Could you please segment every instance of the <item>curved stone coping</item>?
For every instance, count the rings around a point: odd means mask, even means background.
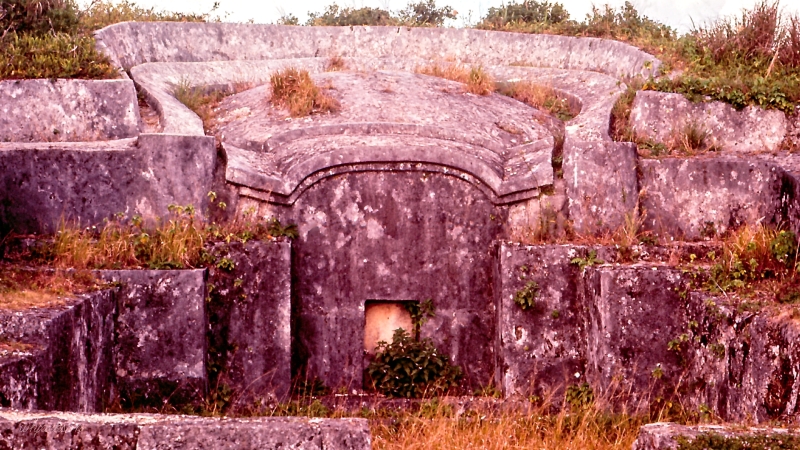
[[[328,136],[311,142],[305,141],[300,145],[310,150],[303,152],[293,152],[293,157],[286,161],[276,161],[276,155],[266,152],[246,150],[224,141],[223,146],[227,156],[226,178],[229,182],[247,187],[251,189],[284,197],[289,204],[293,203],[302,191],[298,189],[305,180],[317,173],[324,172],[336,167],[373,164],[422,163],[455,169],[454,171],[468,174],[486,185],[498,200],[518,193],[535,191],[538,187],[553,184],[553,174],[551,155],[554,138],[550,137],[514,148],[503,166],[496,161],[496,155],[483,148],[463,143],[416,136],[398,135],[381,135],[372,140],[359,136],[359,143],[345,141],[338,146],[335,137]]]
[[[597,71],[617,77],[641,75],[647,77],[657,74],[661,63],[653,56],[622,42],[602,39],[447,28],[371,27],[314,27],[216,23],[126,22],[111,25],[95,33],[99,48],[114,61],[126,69],[148,62],[181,62],[288,59],[308,57],[386,57],[438,59],[448,58],[487,65],[505,65],[520,63],[541,67]]]
[[[0,408],[0,445],[4,448],[26,448],[41,447],[42,442],[47,442],[49,448],[107,448],[168,449],[202,448],[207,450],[238,448],[252,449],[261,448],[313,448],[337,450],[367,450],[371,447],[368,422],[364,419],[330,419],[295,417],[213,418],[179,415],[139,414],[89,414],[54,412],[26,412]]]
[[[0,81],[0,142],[73,142],[110,140],[138,136],[140,129],[140,119],[137,95],[131,80],[113,80],[31,79]]]
[[[134,80],[146,96],[148,101],[159,114],[166,133],[198,135],[204,134],[201,119],[175,98],[171,92],[179,83],[184,82],[194,86],[221,89],[232,93],[240,85],[261,85],[269,82],[270,76],[277,71],[289,67],[307,70],[312,73],[322,73],[328,62],[328,58],[299,58],[287,60],[257,61],[224,61],[193,63],[151,63],[134,67],[131,71]],[[498,66],[486,68],[499,81],[528,80],[548,86],[571,98],[576,99],[581,108],[580,114],[566,124],[568,134],[580,140],[610,140],[608,133],[611,109],[625,86],[609,76],[593,72],[516,66],[510,67]],[[390,58],[344,58],[347,69],[359,71],[382,70],[411,70],[433,62],[417,58],[404,59]]]

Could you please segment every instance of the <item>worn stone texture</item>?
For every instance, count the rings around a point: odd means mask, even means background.
[[[766,428],[718,425],[700,425],[688,426],[675,423],[662,422],[643,425],[640,429],[636,440],[632,446],[632,450],[677,450],[680,446],[677,438],[681,437],[690,442],[700,435],[706,433],[712,433],[728,437],[740,437],[756,435],[797,435],[796,431],[784,428]]]
[[[106,290],[85,295],[66,301],[64,306],[42,309],[19,311],[0,310],[0,338],[34,345],[27,354],[4,356],[0,365],[0,406],[30,409],[51,409],[93,412],[100,410],[109,401],[112,372],[112,356],[115,308],[113,291]]]
[[[586,306],[578,302],[579,270],[577,266],[570,264],[570,260],[580,255],[578,248],[564,245],[525,246],[503,242],[498,249],[498,272],[496,276],[498,356],[497,378],[506,397],[538,395],[541,399],[551,394],[554,398],[563,398],[564,388],[574,383],[584,381],[586,359]],[[530,282],[536,283],[538,293],[535,298],[535,307],[524,310],[514,302],[515,295]]]
[[[368,423],[365,419],[316,419],[293,417],[268,417],[245,419],[226,419],[144,414],[116,415],[107,414],[29,413],[11,410],[0,410],[0,447],[12,449],[44,448],[55,450],[82,448],[117,450],[129,449],[144,450],[198,449],[217,450],[234,450],[281,449],[285,448],[339,450],[366,450],[370,448],[370,439]]]
[[[32,79],[28,80],[0,80],[0,142],[56,142],[100,141],[136,137],[139,133],[139,108],[137,96],[132,80],[69,80]]]
[[[723,102],[692,103],[681,94],[667,93],[652,91],[638,91],[632,106],[630,123],[636,133],[663,143],[668,143],[686,132],[686,126],[695,127],[698,131],[707,133],[707,143],[725,151],[750,152],[764,151],[771,152],[778,150],[788,130],[788,122],[784,113],[777,110],[766,110],[753,106],[749,106],[740,111]]]
[[[107,280],[120,283],[117,305],[114,351],[114,367],[116,386],[121,404],[128,407],[149,406],[162,406],[167,402],[178,405],[201,400],[207,389],[206,354],[206,304],[205,270],[130,270],[112,271],[99,271],[100,276]]]
[[[472,29],[409,27],[302,27],[216,23],[127,22],[109,26],[95,33],[98,47],[116,63],[126,69],[148,62],[171,62],[290,59],[308,57],[381,57],[443,59],[451,58],[488,65],[509,65],[513,63],[544,67],[603,72],[616,77],[641,75],[646,78],[659,72],[660,60],[626,43],[610,40],[549,35],[495,32]]]
[[[207,194],[211,186],[216,157],[214,138],[201,136],[142,135],[137,139],[132,139],[98,143],[0,143],[0,232],[35,233],[52,233],[57,230],[62,219],[79,222],[83,226],[98,224],[117,213],[124,213],[130,216],[137,214],[147,218],[169,216],[169,204],[193,205],[200,214],[205,214],[208,207]]]
[[[633,215],[637,206],[639,194],[639,183],[637,177],[637,152],[635,144],[618,142],[581,142],[567,138],[564,144],[564,159],[563,166],[569,216],[575,231],[581,234],[598,234],[615,231],[624,224],[626,215]]]
[[[292,290],[293,370],[311,379],[318,377],[328,386],[362,387],[362,373],[366,365],[363,345],[365,316],[364,303],[368,300],[433,300],[437,315],[422,327],[422,337],[432,337],[438,349],[448,355],[465,372],[465,384],[470,387],[485,386],[494,374],[494,296],[492,291],[493,239],[500,238],[507,208],[497,207],[478,189],[457,177],[428,172],[363,172],[334,175],[314,184],[298,199],[293,208],[273,211],[284,223],[298,223],[299,237],[292,242]]]
[[[209,371],[212,385],[225,385],[234,390],[237,403],[233,406],[251,405],[254,400],[284,401],[290,393],[291,375],[291,244],[287,241],[248,241],[245,245],[238,242],[216,244],[211,252],[217,260],[227,259],[233,263],[233,269],[211,268],[208,282],[210,287],[208,307],[209,323]]]
[[[489,187],[500,200],[536,192],[537,187],[553,184],[552,154],[554,143],[546,128],[533,121],[522,119],[532,114],[533,108],[501,95],[476,96],[465,92],[461,84],[448,80],[411,73],[380,71],[367,74],[334,72],[314,76],[318,86],[332,86],[328,92],[340,102],[341,110],[334,114],[321,114],[299,119],[287,119],[287,111],[269,106],[264,99],[269,97],[269,87],[263,86],[226,98],[219,107],[216,133],[222,136],[227,156],[227,181],[269,193],[292,197],[300,183],[313,173],[345,164],[394,163],[410,161],[440,165],[468,173]]]
[[[779,166],[758,160],[751,161],[735,158],[703,158],[685,159],[672,158],[659,160],[641,160],[642,210],[646,213],[643,228],[679,239],[696,239],[725,231],[746,224],[753,224],[759,221],[766,225],[777,225],[787,217],[788,208],[794,197],[793,183]]]
[[[679,295],[685,288],[681,271],[662,266],[636,264],[631,266],[610,266],[586,267],[584,275],[582,300],[588,309],[587,340],[587,369],[586,378],[600,396],[626,405],[629,410],[647,410],[650,401],[658,397],[668,397],[684,375],[677,353],[669,351],[668,344],[686,331],[686,300]],[[662,375],[652,375],[658,367]]]

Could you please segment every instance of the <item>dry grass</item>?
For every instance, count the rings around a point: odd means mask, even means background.
[[[416,68],[416,72],[421,74],[443,78],[465,84],[467,92],[478,95],[488,95],[495,91],[495,81],[481,66],[468,68],[458,63],[442,64],[436,63],[427,66],[423,66]]]
[[[566,410],[554,415],[538,412],[532,414],[489,412],[456,416],[451,408],[440,406],[431,411],[422,408],[419,413],[402,416],[391,423],[383,421],[373,421],[371,425],[373,448],[389,450],[480,449],[540,449],[579,450],[589,449],[604,450],[630,450],[644,419],[625,415],[610,415],[596,411],[574,413]]]
[[[9,310],[24,310],[32,308],[43,308],[62,306],[70,295],[101,289],[108,285],[97,281],[88,271],[43,271],[19,268],[8,264],[0,266],[0,309]]]
[[[273,74],[270,79],[272,90],[272,94],[270,100],[275,106],[288,109],[291,117],[302,117],[317,113],[333,113],[339,111],[341,107],[337,100],[320,89],[313,81],[307,71],[289,68]]]
[[[35,348],[34,345],[21,342],[0,339],[0,354],[7,352],[29,352]]]
[[[572,105],[568,99],[561,96],[551,87],[526,81],[508,83],[498,86],[498,93],[508,96],[536,108],[544,110],[564,121],[574,118],[579,112],[576,106]]]
[[[330,72],[341,71],[346,69],[346,64],[343,58],[339,56],[334,56],[329,58],[326,64],[325,69],[326,72]]]

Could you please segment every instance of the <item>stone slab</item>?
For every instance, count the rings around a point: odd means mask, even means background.
[[[626,215],[630,216],[635,215],[639,196],[639,184],[637,174],[637,163],[638,159],[636,147],[633,143],[595,141],[591,142],[577,141],[567,138],[564,145],[564,161],[563,166],[567,197],[569,217],[576,232],[580,234],[601,234],[615,231],[626,223]]]
[[[254,400],[261,400],[262,404],[286,400],[290,393],[291,375],[291,245],[289,241],[249,241],[245,244],[238,242],[216,244],[211,251],[217,260],[227,259],[233,263],[232,269],[211,268],[208,283],[210,291],[208,295],[209,335],[209,365],[212,386],[226,385],[234,391],[235,407],[252,405]]]
[[[676,450],[681,447],[679,439],[683,438],[686,442],[691,442],[703,434],[715,434],[727,438],[754,436],[792,437],[800,440],[800,435],[796,431],[785,428],[766,428],[723,425],[701,425],[689,426],[666,422],[659,422],[642,426],[631,450]]]
[[[130,415],[49,413],[28,413],[0,408],[0,447],[12,449],[45,448],[55,450],[80,448],[107,449],[165,450],[178,449],[219,450],[234,450],[281,449],[285,448],[331,450],[366,450],[370,448],[370,438],[368,422],[364,419],[316,419],[291,417],[270,417],[241,419],[135,414]]]
[[[130,217],[137,214],[147,218],[164,217],[169,215],[169,204],[194,205],[199,214],[205,214],[208,207],[207,194],[211,186],[216,157],[214,138],[201,136],[142,135],[138,138],[106,142],[34,144],[24,143],[0,143],[0,232],[6,233],[12,230],[18,233],[54,233],[63,219],[78,222],[84,226],[98,224],[117,213],[124,213]]]
[[[685,131],[686,126],[693,126],[699,131],[707,133],[707,142],[723,151],[742,152],[773,152],[779,149],[788,129],[788,122],[784,113],[777,110],[766,110],[753,106],[749,106],[740,111],[723,102],[693,103],[680,94],[651,91],[638,91],[631,110],[630,123],[636,133],[666,144]]]
[[[202,400],[207,388],[206,357],[206,302],[205,269],[195,270],[142,270],[98,271],[104,280],[120,283],[117,306],[114,352],[114,369],[119,400],[124,407],[164,406],[167,402],[178,405]]]
[[[137,95],[132,80],[98,80],[33,79],[29,80],[0,80],[0,142],[59,142],[100,141],[136,137],[141,129]]]
[[[644,228],[664,235],[691,240],[706,237],[746,224],[762,223],[766,225],[776,225],[783,222],[787,213],[788,201],[794,197],[793,184],[780,167],[763,161],[721,157],[711,158],[641,160],[642,209],[645,215]]]

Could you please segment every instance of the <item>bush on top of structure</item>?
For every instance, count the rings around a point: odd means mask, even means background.
[[[380,8],[364,7],[360,8],[348,7],[341,8],[335,3],[330,5],[322,12],[310,13],[306,25],[317,26],[443,26],[445,19],[453,19],[457,18],[457,13],[451,6],[437,7],[434,0],[422,0],[417,3],[409,3],[405,9],[395,12]],[[290,25],[299,25],[299,20],[293,16],[284,16],[279,23]]]

